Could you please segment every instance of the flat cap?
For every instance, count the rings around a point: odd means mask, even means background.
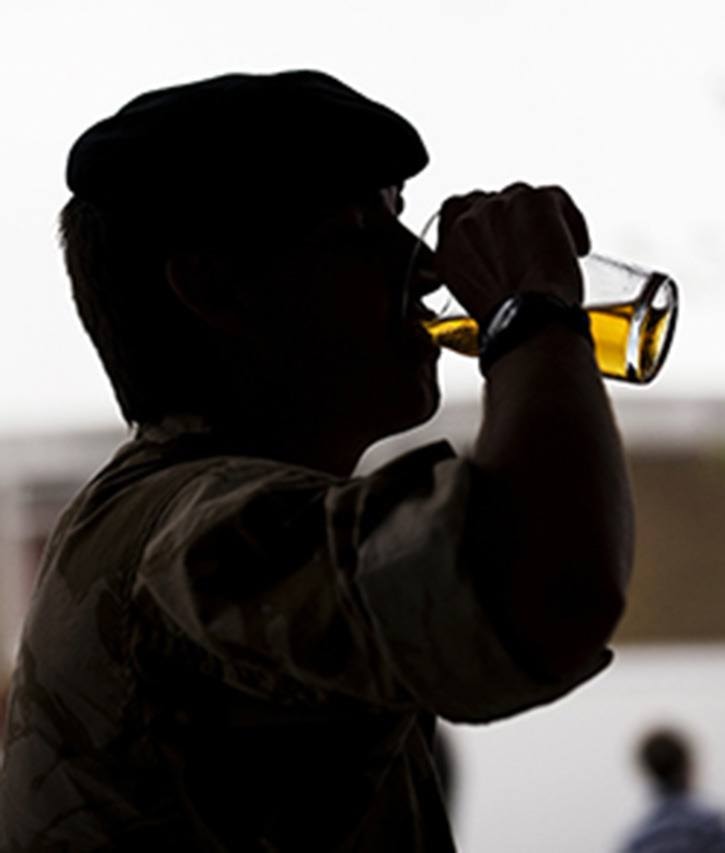
[[[368,98],[333,77],[317,71],[300,70],[269,74],[231,74],[144,93],[83,133],[70,150],[66,178],[73,194],[108,211],[129,211],[152,218],[213,216],[214,211],[234,212],[239,219],[256,219],[291,202],[298,216],[306,210],[401,182],[422,170],[429,160],[426,150],[415,128],[396,112]]]

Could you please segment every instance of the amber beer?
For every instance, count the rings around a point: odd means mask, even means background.
[[[601,373],[608,377],[641,384],[651,382],[658,372],[666,356],[674,329],[676,314],[675,286],[670,278],[654,272],[641,295],[636,301],[586,306],[595,345],[595,357]],[[478,356],[479,324],[469,316],[458,315],[438,318],[424,323],[425,328],[438,345],[469,356]]]

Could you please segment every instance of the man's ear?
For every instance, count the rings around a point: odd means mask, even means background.
[[[207,326],[226,334],[235,335],[241,331],[244,311],[237,290],[233,285],[229,271],[220,259],[209,253],[176,253],[167,259],[165,266],[165,275],[167,283],[180,302]]]

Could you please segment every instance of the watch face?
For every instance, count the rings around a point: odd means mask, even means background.
[[[488,328],[488,334],[492,336],[507,329],[518,312],[520,303],[519,296],[514,296],[507,299],[499,308],[492,320]]]

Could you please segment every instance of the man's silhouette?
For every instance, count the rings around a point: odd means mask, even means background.
[[[611,656],[605,645],[620,615],[631,558],[631,506],[622,448],[593,355],[582,299],[577,255],[589,250],[585,222],[563,189],[519,186],[450,198],[442,208],[439,252],[418,254],[408,279],[415,238],[399,221],[403,183],[424,168],[428,156],[417,132],[399,115],[323,73],[289,72],[276,75],[231,75],[143,95],[83,134],[71,151],[67,174],[72,196],[61,216],[62,237],[76,305],[135,434],[67,507],[49,544],[26,623],[13,683],[1,810],[11,850],[445,851],[454,849],[430,753],[436,718],[484,723],[554,700],[604,668]],[[458,459],[446,442],[420,448],[366,477],[351,476],[360,455],[372,442],[427,420],[438,406],[437,350],[423,329],[422,295],[443,280],[483,327],[481,368],[487,379],[486,416],[471,454]]]

